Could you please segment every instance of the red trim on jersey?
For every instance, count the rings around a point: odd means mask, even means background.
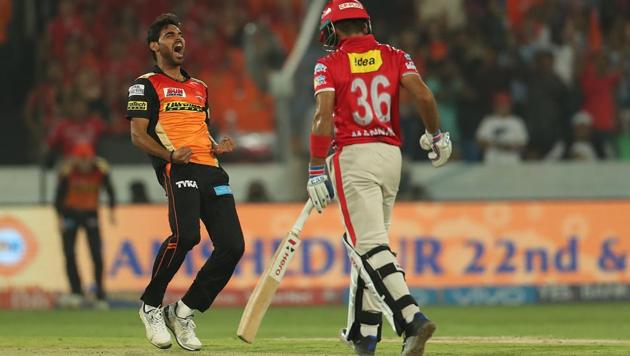
[[[337,193],[341,208],[346,228],[350,236],[353,246],[356,245],[356,236],[350,217],[344,192],[341,171],[340,166],[339,157],[341,153],[341,148],[333,155],[333,161],[335,173],[335,182]]]

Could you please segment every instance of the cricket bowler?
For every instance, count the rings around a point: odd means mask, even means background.
[[[168,197],[168,212],[171,234],[163,243],[155,259],[150,281],[141,297],[143,302],[139,312],[140,318],[144,324],[149,342],[162,349],[171,347],[171,336],[167,328],[173,333],[178,344],[184,349],[192,351],[201,349],[202,344],[195,334],[194,311],[205,312],[229,280],[244,251],[244,240],[228,176],[215,156],[234,149],[231,139],[225,138],[216,145],[208,130],[209,114],[208,91],[205,83],[192,77],[181,68],[185,56],[186,44],[179,19],[174,14],[162,14],[148,28],[147,43],[156,65],[152,72],[140,76],[129,88],[127,116],[131,123],[131,137],[134,144],[149,155],[158,178]],[[163,307],[162,303],[167,286],[180,267],[188,251],[200,242],[200,218],[205,225],[214,247],[212,254],[199,271],[194,281],[180,301]]]
[[[419,309],[406,284],[403,271],[389,246],[388,231],[401,174],[401,138],[399,118],[399,92],[401,86],[408,90],[416,105],[426,130],[420,141],[420,146],[429,152],[428,156],[434,166],[439,167],[446,163],[452,150],[449,134],[440,132],[436,102],[430,90],[422,80],[411,57],[403,51],[378,42],[372,34],[370,17],[362,4],[355,0],[332,0],[324,8],[321,19],[320,41],[331,53],[317,61],[314,70],[314,86],[316,106],[311,135],[311,156],[307,189],[310,198],[319,212],[326,207],[332,198],[329,187],[331,182],[341,210],[346,232],[344,242],[352,261],[352,266],[347,325],[340,335],[360,355],[373,355],[381,336],[382,316],[385,311],[399,336],[404,336],[402,355],[422,355],[427,341],[437,327]],[[327,158],[332,141],[335,153]]]

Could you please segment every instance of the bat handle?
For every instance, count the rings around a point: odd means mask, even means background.
[[[310,214],[314,206],[313,205],[312,200],[308,199],[303,208],[298,218],[294,224],[291,230],[291,232],[294,236],[299,237],[304,225]]]

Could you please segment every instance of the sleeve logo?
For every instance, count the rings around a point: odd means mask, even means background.
[[[130,111],[147,111],[148,105],[146,101],[129,101],[127,106],[127,110]]]
[[[135,84],[130,87],[128,91],[129,93],[129,97],[134,96],[143,96],[145,87],[143,84]]]
[[[327,66],[321,63],[318,63],[315,67],[314,72],[315,74],[328,71],[327,70]]]
[[[317,87],[321,86],[322,85],[326,84],[326,77],[322,75],[315,77],[314,82],[314,86]]]
[[[367,52],[361,53],[348,53],[349,60],[351,73],[367,73],[374,72],[379,70],[383,63],[380,50],[372,50]]]
[[[180,88],[164,88],[164,96],[167,97],[186,97],[186,93],[185,93],[184,89]]]

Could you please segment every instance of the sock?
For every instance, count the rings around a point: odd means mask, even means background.
[[[185,318],[193,314],[193,309],[190,308],[180,300],[176,303],[176,305],[175,314],[180,318]]]
[[[411,323],[414,319],[415,314],[420,312],[418,306],[414,305],[410,305],[408,306],[402,310],[402,314],[404,318],[407,323]]]
[[[372,336],[376,337],[378,333],[378,325],[371,325],[361,324],[360,327],[360,334],[363,336]]]
[[[157,309],[157,307],[151,306],[145,303],[143,303],[143,312],[146,313],[147,313],[155,309]]]

